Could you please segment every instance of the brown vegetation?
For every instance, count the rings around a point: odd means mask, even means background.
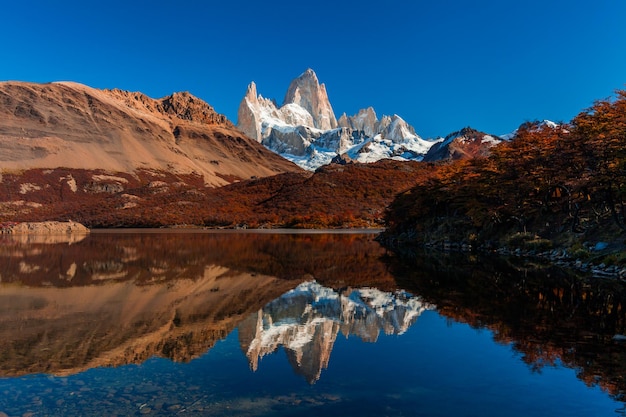
[[[447,241],[477,245],[500,244],[514,233],[529,233],[535,241],[545,239],[547,245],[574,237],[580,240],[595,233],[613,241],[624,234],[626,223],[626,92],[619,91],[616,99],[599,101],[593,107],[577,116],[572,122],[555,128],[529,123],[521,127],[514,139],[494,147],[489,157],[456,162],[439,166],[431,177],[425,178],[415,187],[399,196],[390,208],[387,218],[389,229],[386,240],[391,243],[420,244]]]
[[[4,175],[0,188],[0,221],[72,220],[91,227],[156,227],[176,225],[189,225],[213,227],[279,227],[302,228],[382,227],[384,211],[398,193],[407,190],[416,183],[417,179],[430,173],[433,166],[416,162],[399,162],[387,160],[372,164],[334,165],[323,167],[313,174],[304,172],[286,173],[270,177],[237,182],[221,188],[209,188],[204,185],[202,177],[191,174],[186,175],[144,170],[134,174],[69,169],[33,170]]]

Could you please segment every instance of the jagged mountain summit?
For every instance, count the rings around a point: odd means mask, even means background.
[[[295,104],[306,110],[312,116],[314,127],[323,130],[335,129],[337,126],[337,121],[327,95],[326,89],[324,84],[320,84],[316,75],[313,70],[307,69],[304,73],[292,81],[285,96],[284,103]]]
[[[314,71],[309,69],[291,82],[282,105],[278,107],[275,101],[258,95],[255,82],[250,84],[238,110],[238,120],[237,127],[243,132],[277,153],[306,169],[313,170],[330,162],[337,156],[344,156],[344,161],[348,159],[360,162],[374,162],[381,159],[390,158],[401,160],[420,160],[435,142],[422,139],[416,134],[415,129],[398,115],[384,116],[379,120],[372,106],[362,110],[353,116],[342,115],[337,121],[332,108],[324,84],[320,84]]]

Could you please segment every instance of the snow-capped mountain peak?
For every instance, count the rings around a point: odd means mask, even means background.
[[[337,121],[327,95],[326,89],[324,84],[320,84],[316,75],[312,69],[307,69],[305,72],[291,82],[283,102],[283,106],[291,105],[295,104],[304,109],[312,116],[313,123],[313,127],[324,130],[336,129],[337,125]]]
[[[238,128],[267,147],[306,169],[314,170],[320,166],[330,163],[332,159],[345,153],[353,160],[359,162],[372,162],[385,158],[391,158],[403,160],[413,159],[420,160],[435,142],[422,139],[416,134],[415,129],[398,115],[384,116],[379,120],[374,109],[370,107],[360,110],[355,116],[348,116],[344,113],[337,122],[324,85],[320,83],[314,71],[309,69],[290,83],[283,105],[278,107],[273,100],[264,99],[257,91],[255,82],[249,85],[238,111]]]

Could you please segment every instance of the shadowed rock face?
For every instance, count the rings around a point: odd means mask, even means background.
[[[327,367],[336,337],[340,333],[347,337],[353,335],[366,342],[376,342],[381,331],[387,334],[403,334],[423,312],[434,307],[403,291],[385,292],[370,288],[353,289],[340,292],[323,286],[316,282],[306,282],[266,305],[256,313],[251,315],[239,325],[239,336],[242,349],[248,358],[252,371],[258,370],[261,358],[278,350],[280,346],[284,347],[290,362],[295,372],[303,376],[311,384],[319,379],[322,371]]]

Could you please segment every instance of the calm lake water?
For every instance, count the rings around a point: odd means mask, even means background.
[[[623,393],[626,388],[626,344],[614,336],[626,334],[625,291],[621,283],[599,280],[585,281],[546,266],[516,264],[500,259],[457,258],[442,254],[402,261],[386,254],[370,233],[253,233],[185,231],[105,231],[80,239],[60,241],[51,237],[0,238],[0,416],[170,416],[321,416],[626,416]]]

